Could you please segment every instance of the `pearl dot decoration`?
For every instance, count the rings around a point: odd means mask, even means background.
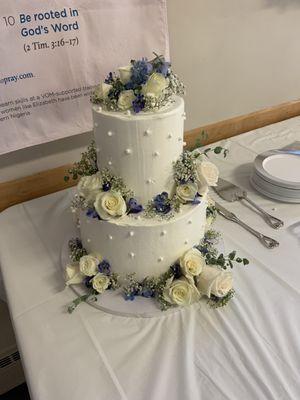
[[[108,239],[111,240],[113,239],[113,236],[112,235],[108,235]]]
[[[129,234],[130,237],[133,237],[134,236],[134,232],[132,231],[130,231]]]
[[[192,224],[192,220],[188,220],[188,224]]]
[[[129,155],[132,154],[132,150],[128,148],[125,150],[125,154]]]
[[[108,131],[107,134],[110,138],[113,134],[113,132],[112,131]]]
[[[186,146],[188,144],[185,142],[183,142],[183,146]]]
[[[173,137],[171,133],[168,135],[168,139],[171,139]]]
[[[135,217],[136,220],[140,220],[141,219],[141,215],[140,217],[139,215]]]
[[[129,110],[127,110],[126,113],[129,117],[131,115],[131,111]]]
[[[112,161],[108,161],[108,165],[111,166],[112,165]]]
[[[102,107],[100,105],[98,108],[98,112],[102,112]]]
[[[130,258],[134,258],[135,257],[135,253],[134,252],[130,252],[129,255]]]
[[[89,238],[87,238],[87,242],[90,243],[91,241],[91,239]]]
[[[97,147],[96,150],[97,154],[98,153],[100,152],[100,148]]]
[[[180,136],[178,139],[179,143],[180,142],[183,140]]]
[[[161,236],[166,236],[167,232],[168,231],[164,230],[161,232]]]
[[[144,133],[145,136],[150,136],[152,132],[150,129],[147,129]]]
[[[185,246],[186,245],[188,244],[188,240],[186,239],[184,242]]]
[[[150,184],[154,183],[153,179],[150,178],[146,180],[147,185],[148,184]]]
[[[162,262],[164,258],[161,256],[158,258],[158,262]]]
[[[153,154],[154,157],[158,157],[160,155],[159,151],[155,151]]]
[[[98,127],[98,123],[96,121],[94,124],[94,127]]]

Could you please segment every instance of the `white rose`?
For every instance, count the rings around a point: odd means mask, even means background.
[[[102,187],[103,183],[101,177],[97,174],[93,174],[95,175],[87,176],[83,176],[80,180],[77,186],[77,189],[80,196],[85,197],[86,201],[91,202],[95,201],[95,200],[97,193],[102,190]]]
[[[186,254],[184,254],[179,260],[181,269],[183,274],[188,278],[192,277],[197,276],[201,273],[203,269],[206,265],[205,259],[202,255],[200,251],[195,248],[193,248],[184,253]]]
[[[219,173],[218,169],[215,164],[214,164],[209,161],[205,161],[197,160],[196,163],[196,177],[200,188],[202,187],[213,186],[217,186],[218,176],[219,178]]]
[[[71,264],[67,264],[65,271],[65,275],[66,285],[77,284],[81,283],[83,280],[84,276],[80,271],[79,267],[79,263],[75,263]]]
[[[122,67],[121,67],[118,69],[121,82],[124,84],[128,83],[130,81],[131,77],[132,66],[130,65]]]
[[[151,74],[148,80],[142,87],[142,93],[146,96],[150,95],[154,96],[158,98],[162,96],[163,92],[167,87],[168,85],[168,81],[162,74],[158,73],[155,73]]]
[[[135,98],[135,96],[133,90],[126,90],[122,92],[121,91],[118,101],[118,108],[121,110],[127,110],[132,107],[132,103]]]
[[[186,183],[188,184],[184,184],[177,186],[176,191],[176,193],[180,200],[184,203],[189,202],[187,201],[192,201],[194,200],[198,190],[198,188],[197,184],[193,183]]]
[[[110,90],[111,90],[112,87],[113,86],[104,82],[103,82],[99,84],[94,91],[94,95],[98,98],[101,99],[106,99]]]
[[[101,293],[107,289],[109,285],[110,281],[109,277],[101,273],[98,273],[92,280],[92,285],[95,290],[99,293]]]
[[[184,277],[182,277],[174,281],[172,277],[167,281],[166,286],[163,293],[165,300],[172,304],[175,304],[180,306],[184,306],[189,305],[200,299],[200,295],[196,287],[192,284],[191,284],[189,280]]]
[[[101,219],[108,220],[114,217],[118,217],[123,216],[126,212],[126,204],[124,199],[119,192],[112,191],[103,192],[98,194],[95,199],[94,206]]]
[[[93,276],[97,273],[98,269],[98,264],[102,261],[92,255],[81,256],[79,263],[79,268],[81,273],[87,276]]]
[[[232,273],[224,270],[219,267],[212,265],[208,265],[204,267],[202,272],[197,279],[197,287],[201,293],[209,297],[213,294],[218,297],[223,297],[232,289],[233,285],[233,280]]]

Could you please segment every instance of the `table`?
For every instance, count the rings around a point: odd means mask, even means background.
[[[70,288],[64,288],[61,274],[60,257],[61,246],[72,226],[71,216],[66,212],[71,196],[70,190],[60,192],[12,207],[0,214],[0,261],[12,319],[32,400],[98,400],[102,399],[155,400],[172,399],[233,400],[237,399],[254,400],[299,400],[300,393],[300,204],[283,204],[255,194],[249,183],[251,164],[258,153],[274,148],[278,148],[300,139],[300,116],[283,122],[250,132],[222,142],[230,151],[228,158],[211,156],[220,168],[221,176],[249,190],[252,199],[269,212],[277,215],[285,221],[285,228],[276,231],[266,225],[259,216],[244,205],[237,203],[226,204],[227,208],[234,211],[255,228],[280,241],[280,247],[273,250],[265,249],[255,238],[238,226],[219,217],[216,226],[223,234],[225,248],[229,251],[235,249],[252,263],[246,267],[236,267],[234,274],[236,296],[226,308],[215,310],[208,307],[205,301],[175,313],[153,318],[122,317],[105,313],[83,303],[71,316],[66,313],[66,305],[75,297]]]

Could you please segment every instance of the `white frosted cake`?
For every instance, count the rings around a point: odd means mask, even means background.
[[[77,187],[78,192],[72,204],[80,230],[80,237],[70,241],[69,245],[72,262],[66,267],[67,284],[78,284],[83,282],[91,293],[72,302],[71,311],[82,301],[107,289],[115,289],[127,281],[127,285],[122,288],[126,299],[134,300],[135,296],[154,297],[162,309],[177,305],[186,305],[198,300],[205,291],[208,298],[212,292],[216,299],[232,296],[232,277],[217,267],[206,265],[206,260],[215,264],[225,262],[225,258],[216,259],[210,241],[203,242],[208,222],[212,215],[212,207],[207,214],[207,188],[217,184],[218,170],[200,150],[185,151],[183,138],[185,116],[183,95],[184,87],[163,57],[157,56],[152,60],[132,60],[129,66],[119,68],[118,73],[110,73],[103,83],[98,86],[92,96],[93,107],[94,143],[73,170],[73,177],[82,176]],[[213,277],[214,287],[209,281]]]

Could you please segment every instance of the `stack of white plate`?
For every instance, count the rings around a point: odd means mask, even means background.
[[[265,196],[284,202],[295,203],[300,203],[300,151],[296,149],[287,148],[289,149],[275,150],[267,151],[257,156],[254,162],[254,171],[251,177],[251,182],[254,188]]]

